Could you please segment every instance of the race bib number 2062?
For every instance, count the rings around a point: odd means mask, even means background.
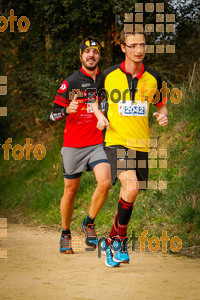
[[[123,101],[119,101],[118,106],[119,114],[122,116],[143,116],[141,117],[147,116],[147,102],[140,102],[140,101],[133,103],[131,101],[127,101],[124,103]]]

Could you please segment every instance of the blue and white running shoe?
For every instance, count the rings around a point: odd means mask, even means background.
[[[130,260],[128,252],[127,240],[127,237],[122,239],[118,238],[117,237],[113,244],[112,249],[113,255],[113,259],[115,262],[124,263],[129,263]]]
[[[112,251],[111,250],[110,246],[106,245],[106,238],[101,244],[101,252],[106,255],[105,261],[105,265],[108,267],[119,267],[120,265],[120,263],[119,262],[115,262],[113,259]]]

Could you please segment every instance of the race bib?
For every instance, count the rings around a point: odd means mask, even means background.
[[[93,113],[93,112],[92,108],[91,103],[87,103],[87,113]],[[102,101],[101,106],[101,111],[105,111],[105,102]]]
[[[145,100],[144,102],[138,101],[134,103],[131,102],[133,101],[127,101],[124,103],[123,101],[119,101],[118,105],[118,109],[120,116],[140,116],[142,117],[147,116],[147,103]]]
[[[92,107],[90,103],[87,103],[87,113],[93,113]]]

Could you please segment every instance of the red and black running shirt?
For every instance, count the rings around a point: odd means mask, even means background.
[[[103,142],[102,132],[96,128],[97,123],[97,119],[92,110],[90,101],[94,98],[99,78],[100,80],[101,73],[98,68],[96,76],[96,81],[82,68],[64,80],[55,97],[54,101],[54,105],[50,116],[51,120],[56,121],[62,119],[67,115],[66,119],[66,123],[64,133],[64,140],[63,147],[74,147],[79,148],[99,144]],[[78,95],[77,101],[81,102],[80,103],[77,112],[72,114],[66,115],[66,109],[70,103],[73,99],[76,92]]]

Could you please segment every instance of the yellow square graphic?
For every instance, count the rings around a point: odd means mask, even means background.
[[[153,148],[157,148],[157,139],[149,139],[148,142],[148,147]]]
[[[159,168],[167,168],[167,160],[159,160]]]
[[[148,165],[149,168],[157,168],[157,160],[149,160]]]
[[[135,3],[135,12],[142,12],[143,10],[143,3]]]
[[[130,149],[128,149],[128,158],[136,158],[136,150]]]
[[[84,251],[84,243],[82,239],[78,237],[74,237],[73,239],[72,237],[72,247],[74,251]]]
[[[125,171],[126,170],[117,170],[117,178],[120,174],[121,173]],[[124,177],[120,178],[122,179],[125,179],[125,174],[124,172]]]
[[[117,149],[117,158],[125,158],[125,149]]]
[[[147,140],[145,139],[138,139],[137,142],[137,146],[140,147],[146,147],[147,143]]]
[[[164,190],[162,189],[167,189],[167,181],[159,181],[159,189]]]
[[[156,32],[164,32],[164,24],[156,24]],[[157,51],[157,53],[158,53],[158,52]]]
[[[145,53],[154,53],[154,45],[146,45],[145,48]]]
[[[135,170],[136,166],[136,160],[128,160],[127,163],[127,167],[130,168],[134,168]]]
[[[150,149],[149,156],[149,158],[157,158],[157,150],[155,149]]]
[[[151,189],[156,190],[157,188],[157,181],[148,181],[148,189]]]
[[[143,32],[144,31],[143,24],[135,24],[135,31],[138,32]]]
[[[125,13],[124,17],[125,15],[125,19],[124,22],[133,22],[133,13]]]
[[[160,149],[158,150],[159,154],[159,158],[167,158],[167,149]]]
[[[139,181],[139,189],[146,189],[146,181]]]
[[[7,237],[7,228],[0,228],[0,238],[3,237]]]
[[[127,139],[127,147],[136,147],[136,139]]]
[[[137,182],[134,180],[130,181],[127,181],[126,187],[128,191],[129,188],[130,190],[138,188],[137,187]]]
[[[154,4],[152,3],[146,3],[145,6],[145,11],[148,12],[153,12],[154,10]]]
[[[164,3],[157,3],[156,6],[156,12],[164,12]]]
[[[7,86],[0,86],[0,95],[7,95]]]
[[[7,116],[7,107],[0,107],[0,116]]]
[[[7,219],[5,218],[0,218],[0,227],[7,227]]]
[[[156,45],[156,53],[164,53],[164,45]]]
[[[146,168],[147,167],[146,164],[146,160],[138,160],[138,168]]]
[[[133,24],[124,24],[124,31],[125,33],[132,32],[133,32]]]
[[[135,16],[135,22],[143,22],[143,13],[136,13]]]
[[[166,45],[166,53],[175,53],[175,45]]]
[[[0,84],[7,85],[7,76],[0,76]]]
[[[166,24],[166,32],[175,32],[175,24]]]
[[[124,160],[117,160],[117,167],[118,169],[121,168],[119,169],[124,168],[122,169],[126,168],[126,161]]]
[[[159,23],[164,23],[164,14],[156,14],[156,22]]]
[[[130,179],[128,180],[132,180],[136,181],[135,175],[135,171],[133,170],[128,171],[130,172],[126,172],[126,178]],[[134,176],[133,174],[134,171]]]
[[[175,14],[166,14],[166,22],[171,23],[175,22]]]

